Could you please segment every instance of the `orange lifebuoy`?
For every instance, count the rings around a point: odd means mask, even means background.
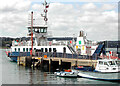
[[[67,69],[69,70],[63,70],[66,72],[72,72],[71,69]]]

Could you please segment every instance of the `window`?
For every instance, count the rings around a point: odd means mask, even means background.
[[[45,52],[47,52],[47,48],[45,48]]]
[[[63,50],[64,54],[66,51],[66,47],[64,47]]]
[[[107,62],[104,62],[104,65],[108,65]]]
[[[41,52],[44,52],[44,50],[45,49],[41,48]]]
[[[28,29],[29,34],[31,31],[31,29]]]
[[[45,32],[44,31],[44,29],[41,29],[41,33]]]
[[[29,51],[33,49],[31,48],[29,48]]]
[[[23,52],[25,52],[25,48],[23,48]]]
[[[36,48],[33,49],[36,50]]]
[[[18,48],[18,52],[20,52],[20,48]]]
[[[53,52],[56,52],[56,48],[53,48]]]
[[[115,65],[115,62],[113,61],[109,61],[110,66],[111,65]]]
[[[44,29],[44,33],[48,32],[47,31],[47,29]]]
[[[98,62],[100,63],[98,64],[103,65],[103,62],[101,61]]]
[[[51,50],[53,49],[49,48],[49,52],[53,51]]]
[[[36,32],[39,33],[39,29],[38,28]]]
[[[120,61],[115,61],[115,63],[119,66],[120,65]]]
[[[37,32],[37,28],[35,28],[35,32]]]
[[[28,52],[28,48],[26,48],[26,52]]]
[[[41,32],[39,28],[39,34]]]
[[[16,53],[16,49],[15,47],[15,51]]]

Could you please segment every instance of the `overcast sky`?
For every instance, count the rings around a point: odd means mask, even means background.
[[[73,36],[74,33],[76,37],[77,36],[78,36],[80,30],[84,30],[87,34],[87,38],[91,40],[117,40],[118,38],[118,0],[47,0],[50,4],[50,5],[48,9],[48,31],[52,32],[53,36],[65,36],[65,37],[69,36]],[[43,11],[43,6],[41,5],[43,1],[44,0],[1,0],[0,3],[0,36],[14,37],[18,37],[27,36],[27,30],[26,25],[27,27],[29,22],[30,16],[30,12],[33,11],[34,13],[34,20],[35,18],[34,24],[43,24],[42,18],[40,16]]]

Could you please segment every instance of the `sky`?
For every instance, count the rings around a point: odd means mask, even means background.
[[[118,40],[118,0],[47,0],[50,4],[48,10],[48,32],[52,33],[53,38],[54,37],[58,37],[63,36],[61,37],[66,37],[71,36],[72,38],[74,33],[76,37],[77,36],[79,35],[79,31],[82,30],[87,34],[87,38],[90,40]],[[27,36],[28,31],[26,26],[30,25],[29,24],[30,18],[30,12],[33,11],[34,15],[34,24],[43,24],[43,19],[41,16],[41,15],[43,12],[43,7],[42,2],[43,4],[44,0],[1,0],[0,3],[0,37],[20,37]]]

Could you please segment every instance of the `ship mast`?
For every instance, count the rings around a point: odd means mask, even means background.
[[[43,11],[44,13],[40,15],[42,16],[45,22],[45,25],[42,25],[42,26],[33,26],[33,12],[31,12],[31,25],[30,26],[28,26],[28,32],[29,32],[29,36],[31,36],[31,50],[30,50],[30,54],[32,56],[32,52],[33,52],[33,34],[35,35],[35,40],[36,40],[36,43],[35,43],[37,46],[46,46],[47,45],[47,20],[49,19],[47,18],[47,12],[49,11],[47,9],[49,7],[49,4],[46,2],[46,0],[44,0],[43,6],[44,6],[44,11]],[[34,32],[34,33],[33,33]]]
[[[31,46],[30,54],[32,57],[33,47],[33,10],[31,13],[31,43],[32,41]]]

